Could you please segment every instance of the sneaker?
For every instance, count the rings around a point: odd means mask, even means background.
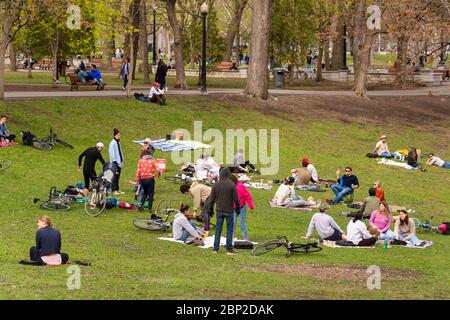
[[[122,194],[121,193],[117,191],[115,191],[112,193],[114,196],[118,196]]]
[[[138,210],[140,212],[144,211],[144,209],[141,205],[140,207],[139,205]]]
[[[422,241],[421,243],[416,246],[419,247],[424,248],[427,244],[427,242],[426,241]]]
[[[330,205],[333,205],[334,204],[332,200],[328,198],[324,200]]]
[[[217,250],[213,250],[213,254],[217,254],[219,252]]]
[[[227,255],[237,255],[237,253],[232,249],[228,250],[227,251]]]

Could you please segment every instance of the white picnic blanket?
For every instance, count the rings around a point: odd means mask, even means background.
[[[378,164],[382,164],[387,165],[400,167],[404,168],[408,170],[411,170],[418,169],[411,166],[406,163],[404,163],[384,158],[377,162]]]
[[[341,246],[337,245],[335,241],[332,241],[324,240],[322,244],[325,246],[332,248],[350,248],[365,249],[370,248],[372,249],[376,247],[374,246],[359,247],[357,246]]]
[[[199,246],[199,248],[206,249],[213,248],[214,244],[215,238],[214,236],[210,236],[204,239],[204,246]],[[160,240],[173,242],[185,245],[185,244],[187,244],[182,241],[175,240],[174,238],[162,237],[157,238]],[[220,244],[221,246],[225,246],[226,244],[226,239],[225,237],[221,237]],[[254,245],[259,243],[252,242]],[[238,240],[234,238],[233,242]]]
[[[160,150],[164,152],[183,151],[197,150],[202,149],[211,149],[212,146],[196,141],[186,140],[168,140],[163,139],[159,140],[152,141],[152,145],[155,149]],[[144,140],[132,141],[140,145],[144,145]]]
[[[272,185],[259,183],[249,182],[244,183],[244,185],[247,189],[248,188],[263,190],[270,190],[274,187]]]
[[[313,209],[317,209],[318,207],[317,205],[313,206],[294,207],[277,206],[273,201],[269,201],[269,205],[273,208],[288,209],[295,210],[312,211]]]

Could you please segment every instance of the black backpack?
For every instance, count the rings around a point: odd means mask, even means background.
[[[22,137],[24,146],[25,145],[32,146],[34,141],[35,137],[30,131],[25,131],[27,132],[22,132]]]

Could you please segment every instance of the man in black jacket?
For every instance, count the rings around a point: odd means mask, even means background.
[[[79,173],[81,170],[81,163],[84,156],[85,158],[83,168],[83,172],[85,184],[84,194],[87,195],[90,183],[90,181],[94,181],[97,176],[95,169],[95,165],[98,159],[104,166],[105,162],[102,156],[101,152],[104,147],[103,143],[99,142],[96,146],[86,149],[79,157],[77,170],[78,169]]]
[[[227,239],[226,244],[227,254],[232,255],[234,254],[233,247],[234,211],[240,212],[240,206],[237,191],[234,183],[231,179],[231,173],[228,167],[220,169],[219,180],[213,187],[210,196],[209,211],[212,216],[214,204],[216,205],[216,227],[214,247],[213,252],[217,253],[219,249],[221,236],[224,220],[226,219],[227,223]]]

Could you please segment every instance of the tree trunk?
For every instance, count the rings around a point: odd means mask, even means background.
[[[27,66],[28,72],[28,79],[31,79],[32,77],[32,67],[31,63],[32,59],[32,54],[29,54],[31,55],[27,58],[29,59],[28,62],[29,62]]]
[[[319,82],[323,80],[322,72],[323,70],[322,65],[323,61],[324,49],[324,45],[325,41],[324,40],[320,40],[318,56],[318,57],[317,76],[316,81]]]
[[[330,44],[329,40],[326,40],[324,46],[324,55],[325,69],[327,72],[330,68],[330,56],[329,52]]]
[[[140,4],[141,0],[133,0],[133,3],[131,5],[131,17],[133,30],[131,33],[132,48],[131,52],[132,58],[132,62],[131,66],[132,72],[132,80],[136,80],[136,72],[137,58],[139,47],[139,31],[136,31],[141,27],[140,18]]]
[[[4,89],[5,83],[4,79],[5,63],[6,48],[2,43],[0,46],[0,100],[3,100],[4,98],[4,93],[5,87]],[[1,38],[3,36],[1,35],[0,35]]]
[[[243,13],[248,3],[248,0],[234,0],[234,7],[233,16],[230,22],[226,38],[227,48],[227,52],[225,56],[224,61],[231,62],[232,51],[234,42],[236,38],[239,33],[241,21],[242,19]]]
[[[397,56],[396,67],[397,71],[396,80],[399,81],[403,82],[405,80],[406,76],[407,63],[408,43],[408,39],[406,35],[402,32],[398,38],[397,39]]]
[[[175,88],[185,89],[189,89],[187,82],[185,72],[184,62],[183,55],[183,36],[181,28],[179,23],[176,17],[175,4],[176,6],[176,0],[167,0],[166,4],[166,8],[170,24],[172,28],[174,36],[174,43],[176,70],[176,83]]]
[[[343,34],[344,27],[342,22],[337,23],[336,37],[333,41],[332,58],[331,62],[331,66],[330,70],[334,71],[338,71],[342,67],[343,55],[344,55],[343,48],[343,42],[344,32]]]
[[[58,70],[57,68],[58,60],[59,42],[60,34],[58,26],[56,26],[56,37],[54,45],[52,48],[52,65],[53,71],[52,69],[53,79],[53,87],[56,87],[57,85],[58,78],[57,74]]]
[[[147,33],[147,22],[146,5],[145,0],[141,0],[140,6],[141,24],[141,45],[143,56],[143,66],[144,80],[144,84],[148,84],[150,83],[149,76],[149,62],[148,64],[149,55],[147,39],[148,38]]]
[[[248,71],[247,85],[244,93],[249,96],[267,100],[269,96],[267,76],[267,65],[269,46],[273,4],[273,0],[261,0],[259,1],[255,1],[253,5],[252,30],[252,38],[251,42],[252,46],[252,54]]]
[[[14,47],[15,46],[11,43],[9,47],[9,54],[10,62],[9,69],[12,73],[13,72],[17,71],[17,66],[16,53]]]

